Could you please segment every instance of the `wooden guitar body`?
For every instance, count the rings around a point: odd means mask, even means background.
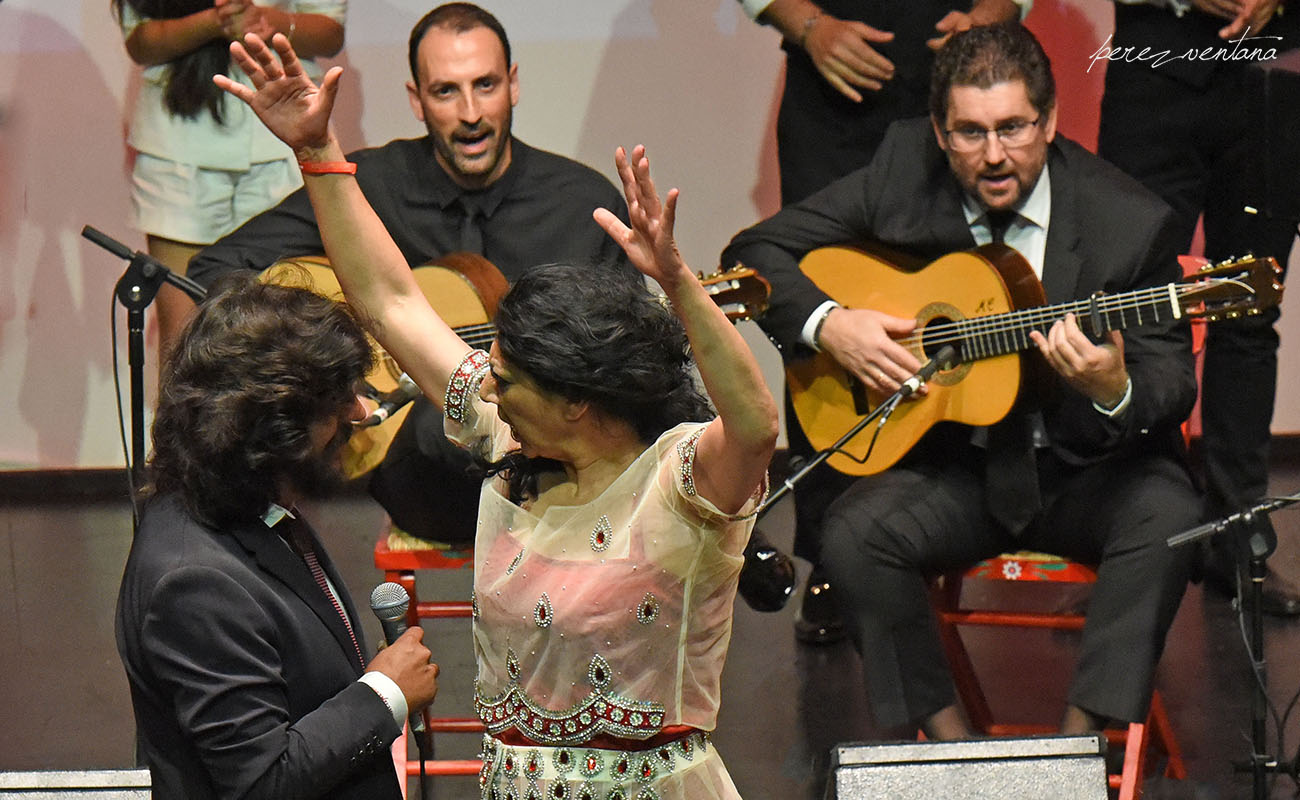
[[[926,340],[927,327],[1044,304],[1043,290],[1026,261],[1015,251],[1003,245],[987,245],[976,250],[951,253],[916,271],[900,270],[882,256],[852,246],[820,248],[806,255],[799,267],[816,285],[846,307],[871,309],[918,321],[917,335],[902,342],[924,363],[940,347]],[[849,475],[870,475],[892,466],[937,422],[950,421],[979,426],[994,424],[1012,408],[1021,386],[1021,354],[1010,354],[959,363],[953,369],[938,371],[927,384],[928,395],[901,403],[878,433],[870,459],[862,463],[877,427],[870,425],[842,449],[850,455],[836,454],[827,461],[836,470]],[[795,415],[815,450],[827,448],[884,399],[868,394],[827,354],[821,352],[812,358],[788,365],[786,373]]]
[[[442,318],[473,346],[486,348],[495,334],[491,322],[498,304],[508,287],[506,279],[491,263],[481,256],[466,253],[456,253],[443,257],[437,264],[415,267],[412,272],[421,290]],[[373,470],[384,459],[396,433],[412,408],[408,403],[380,425],[355,429],[344,453],[344,469],[348,478],[354,478]],[[279,262],[261,273],[263,280],[305,288],[332,299],[343,300],[342,290],[326,257],[304,256]],[[377,357],[376,366],[365,378],[378,393],[383,394],[395,390],[403,369],[370,338]]]
[[[957,365],[937,372],[927,384],[929,394],[902,401],[883,427],[869,425],[826,462],[845,475],[870,475],[892,466],[935,424],[944,420],[982,427],[999,421],[1013,406],[1024,382],[1041,386],[1041,381],[1024,379],[1048,367],[1034,356],[1031,331],[1045,333],[1053,323],[1072,313],[1080,327],[1095,337],[1136,326],[1195,319],[1213,321],[1258,313],[1279,303],[1283,292],[1280,269],[1274,258],[1250,256],[1202,266],[1179,282],[1047,306],[1041,283],[1021,255],[1002,244],[988,244],[973,250],[949,254],[920,269],[899,269],[899,256],[851,247],[826,247],[807,253],[799,267],[821,289],[845,307],[871,309],[918,321],[915,333],[897,340],[925,363],[947,344],[957,350]],[[885,398],[871,397],[827,354],[787,366],[788,387],[796,416],[811,445],[819,451],[830,448]]]

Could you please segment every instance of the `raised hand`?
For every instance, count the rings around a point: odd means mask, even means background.
[[[594,211],[593,218],[624,250],[632,264],[642,273],[654,279],[666,290],[684,277],[692,277],[678,250],[673,235],[678,189],[671,189],[661,203],[650,174],[644,146],[636,145],[629,159],[622,146],[616,150],[615,161],[625,192],[631,226],[624,225],[610,210],[601,208]]]
[[[307,76],[287,38],[277,32],[270,41],[274,51],[256,34],[247,34],[244,43],[233,42],[230,47],[232,58],[254,83],[252,89],[223,75],[217,75],[212,78],[218,86],[247,104],[272,133],[298,152],[324,147],[330,142],[329,121],[343,68],[336,66],[327,71],[319,87]]]

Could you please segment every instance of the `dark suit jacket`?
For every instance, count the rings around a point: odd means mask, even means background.
[[[928,260],[976,246],[961,209],[961,190],[935,140],[927,117],[894,123],[871,163],[805,200],[738,234],[721,256],[724,268],[739,261],[763,274],[772,284],[772,305],[760,323],[788,359],[808,352],[799,342],[801,327],[826,296],[798,270],[798,260],[815,247],[874,240]],[[1062,303],[1103,291],[1112,293],[1168,283],[1180,278],[1172,212],[1159,198],[1113,167],[1058,134],[1048,152],[1052,199],[1043,281],[1048,303]],[[1196,388],[1188,325],[1168,322],[1125,330],[1125,362],[1133,382],[1132,402],[1124,412],[1109,418],[1097,412],[1088,399],[1061,383],[1053,404],[1042,411],[1054,449],[1068,463],[1090,463],[1132,446],[1176,447],[1171,438],[1194,404]]]
[[[226,530],[215,530],[194,520],[177,496],[164,496],[149,502],[129,555],[118,600],[116,627],[118,648],[129,679],[141,753],[151,770],[154,798],[396,798],[401,793],[388,747],[401,732],[386,705],[371,688],[355,680],[362,672],[346,628],[299,556],[260,521]],[[360,638],[355,609],[327,555],[318,547],[323,567],[340,593]]]

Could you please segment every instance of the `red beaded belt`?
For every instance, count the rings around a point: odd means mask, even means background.
[[[637,751],[648,750],[683,739],[695,733],[705,734],[705,732],[691,726],[676,725],[666,727],[652,737],[645,739],[634,739],[615,736],[603,733],[594,735],[584,742],[569,747],[625,751]],[[492,735],[503,744],[518,747],[554,746],[532,740],[524,735],[516,728],[511,728]]]

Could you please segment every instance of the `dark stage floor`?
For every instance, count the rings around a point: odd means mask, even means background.
[[[133,725],[125,680],[113,645],[113,606],[130,536],[130,516],[125,502],[79,501],[17,502],[0,500],[0,658],[0,770],[122,768],[134,765]],[[876,739],[863,693],[857,657],[848,643],[816,648],[795,643],[792,607],[776,614],[757,614],[738,601],[733,642],[725,675],[723,708],[714,740],[745,798],[821,798],[828,750],[838,742]],[[1250,776],[1234,774],[1233,765],[1249,755],[1251,677],[1231,601],[1192,585],[1184,600],[1160,668],[1159,681],[1191,776],[1187,781],[1149,784],[1148,798],[1249,798]],[[1052,721],[1059,718],[1076,636],[1050,632],[976,632],[967,639],[995,709],[1013,721]],[[382,576],[372,565],[371,551],[382,514],[370,500],[352,496],[318,509],[314,517],[352,592],[362,603]],[[473,668],[467,620],[426,622],[427,638],[443,671],[437,710],[450,715],[469,715]],[[1300,686],[1300,618],[1268,618],[1265,626],[1269,696],[1283,708]],[[469,573],[421,577],[422,598],[468,596]],[[1300,563],[1300,510],[1287,510],[1274,517],[1290,546],[1273,557]],[[787,504],[777,507],[762,526],[772,540],[788,546],[793,511]],[[1300,491],[1300,459],[1289,457],[1274,467],[1274,492]],[[434,784],[438,800],[477,797],[473,778],[444,778]],[[474,736],[443,736],[440,755],[469,758],[477,751]],[[1300,740],[1300,723],[1293,719],[1286,727],[1283,758],[1293,759]],[[1285,776],[1276,780],[1271,797],[1294,797],[1297,784]],[[367,619],[367,633],[373,642],[381,638],[376,621]],[[1057,594],[1048,603],[1076,603],[1080,598]]]

